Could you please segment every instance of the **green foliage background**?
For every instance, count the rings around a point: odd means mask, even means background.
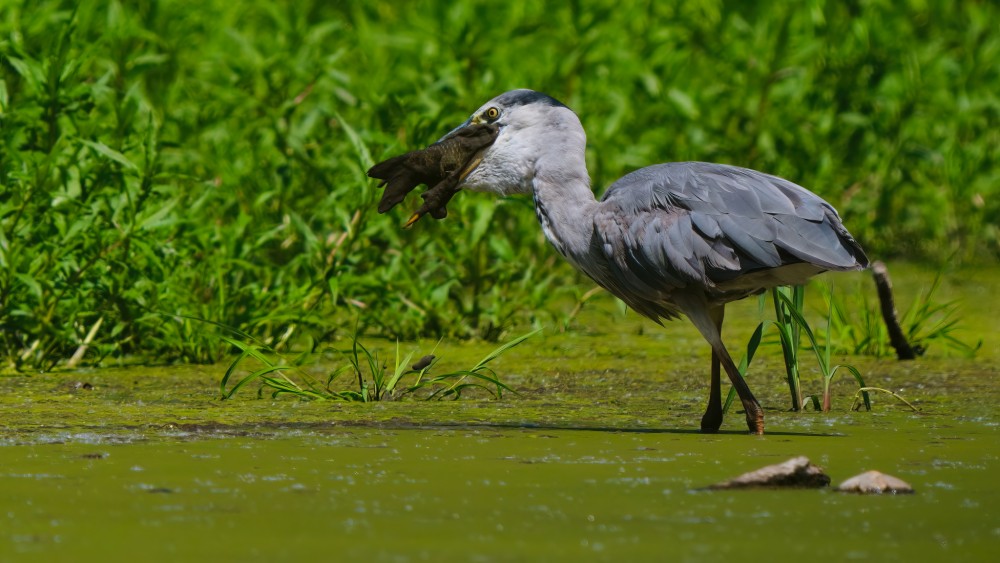
[[[829,199],[873,257],[992,263],[1000,254],[1000,127],[1000,9],[991,1],[722,2],[716,1],[445,2],[152,0],[123,2],[0,1],[0,352],[7,365],[48,367],[68,357],[95,326],[91,360],[134,353],[160,360],[213,361],[224,351],[212,327],[187,316],[238,327],[276,343],[316,344],[354,326],[392,336],[447,335],[495,337],[506,327],[556,316],[552,297],[589,289],[547,248],[526,202],[465,194],[454,201],[448,220],[401,231],[406,209],[381,217],[373,209],[379,192],[363,173],[373,161],[430,143],[490,97],[523,86],[547,92],[576,109],[589,133],[588,161],[597,191],[632,169],[662,161],[695,159],[739,164],[788,177]]]

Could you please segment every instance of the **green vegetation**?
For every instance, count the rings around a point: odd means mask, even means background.
[[[746,346],[746,355],[738,367],[741,374],[746,375],[749,365],[761,344],[765,327],[771,326],[775,328],[782,353],[787,385],[791,398],[791,411],[803,411],[808,400],[816,411],[829,412],[831,408],[831,385],[835,375],[841,369],[846,369],[852,374],[860,387],[859,398],[868,411],[872,408],[866,385],[860,371],[855,366],[843,364],[832,365],[832,339],[827,336],[822,347],[805,316],[805,286],[775,287],[770,293],[774,305],[775,321],[763,321],[758,324]],[[821,396],[812,395],[803,396],[801,376],[804,367],[800,354],[804,348],[802,340],[803,333],[806,337],[808,348],[813,352],[822,380],[823,388]],[[735,389],[730,390],[724,405],[724,412],[728,411],[736,396]],[[832,305],[827,315],[827,326],[826,335],[830,335],[830,326],[834,319]],[[762,310],[766,298],[762,295],[759,300]],[[832,290],[827,294],[832,298]]]
[[[309,354],[303,354],[287,364],[280,355],[268,347],[225,338],[227,342],[243,352],[234,360],[220,382],[221,398],[228,399],[249,383],[259,383],[258,396],[263,396],[265,388],[270,390],[273,399],[281,395],[291,395],[308,400],[376,401],[393,400],[422,391],[429,391],[426,399],[459,398],[468,389],[480,389],[497,398],[501,398],[504,391],[511,391],[510,387],[501,381],[489,364],[508,351],[541,331],[535,331],[505,343],[488,354],[470,369],[431,375],[430,371],[436,362],[435,355],[429,354],[412,364],[414,351],[401,358],[398,341],[396,347],[394,368],[390,371],[380,358],[377,351],[372,352],[361,343],[356,335],[352,340],[351,350],[338,352],[348,363],[329,372],[324,383],[308,372],[305,365],[312,359]],[[228,388],[229,383],[238,368],[244,368],[246,360],[254,360],[256,368]],[[357,390],[336,389],[331,387],[342,375],[350,375],[349,380],[357,382]],[[413,376],[412,382],[404,385],[404,377]]]
[[[801,349],[801,335],[804,330],[808,330],[808,323],[800,321],[804,305],[805,290],[802,286],[773,288],[771,292],[775,313],[775,320],[773,324],[777,330],[785,365],[786,379],[791,397],[791,407],[793,411],[801,411],[803,407],[803,398],[800,377],[799,353]]]
[[[876,299],[861,295],[859,301],[847,303],[840,297],[834,298],[833,291],[828,291],[825,297],[830,309],[828,325],[825,335],[827,342],[836,342],[837,352],[880,357],[895,355]],[[932,343],[938,342],[964,356],[973,357],[982,346],[982,338],[977,339],[973,345],[955,335],[962,319],[960,312],[960,304],[957,300],[938,301],[935,296],[940,286],[940,274],[921,293],[902,315],[900,322],[908,341],[919,355],[923,354]]]
[[[1000,119],[1000,37],[994,32],[1000,11],[994,2],[836,2],[766,3],[593,1],[551,5],[525,2],[275,2],[42,0],[4,3],[0,15],[0,353],[5,367],[49,369],[87,347],[84,363],[133,354],[158,361],[214,361],[233,349],[217,337],[216,322],[259,336],[271,348],[316,351],[352,330],[404,339],[416,336],[506,338],[510,331],[571,321],[590,289],[546,245],[526,201],[459,195],[446,221],[425,221],[410,232],[398,228],[408,213],[378,216],[373,209],[379,193],[363,173],[377,159],[432,142],[492,95],[516,87],[532,87],[558,97],[579,112],[590,137],[588,159],[596,190],[636,167],[669,160],[697,159],[745,165],[793,179],[831,200],[872,256],[974,262],[1000,257]]]
[[[811,399],[814,409],[829,412],[831,408],[831,384],[836,373],[843,368],[852,374],[861,389],[860,393],[867,411],[872,409],[865,383],[859,370],[855,366],[845,364],[831,365],[832,343],[828,337],[825,342],[825,346],[821,348],[813,331],[804,316],[805,290],[803,286],[795,286],[790,288],[784,287],[774,288],[771,292],[775,307],[776,320],[773,324],[777,327],[784,356],[789,389],[792,393],[792,410],[798,411],[804,409],[805,399]],[[822,401],[814,395],[803,398],[800,381],[799,350],[802,334],[806,335],[809,346],[813,352],[823,380]],[[827,316],[828,333],[832,315],[832,309]]]
[[[775,321],[760,321],[747,343],[746,354],[738,367],[741,374],[745,374],[763,340],[765,328],[771,325],[775,328],[782,355],[788,389],[791,396],[791,411],[802,411],[810,401],[815,411],[829,412],[831,408],[831,384],[839,369],[849,370],[859,387],[854,405],[871,410],[869,391],[881,392],[892,396],[916,410],[906,399],[889,390],[867,386],[860,371],[851,364],[832,364],[833,353],[880,357],[894,355],[878,304],[870,302],[865,293],[855,293],[850,300],[834,294],[832,286],[825,287],[824,298],[827,308],[825,315],[826,327],[815,331],[806,318],[806,286],[776,287],[770,293],[774,305]],[[940,286],[941,277],[939,273],[917,297],[903,316],[901,322],[908,341],[921,356],[931,344],[937,342],[971,359],[982,346],[982,337],[972,345],[955,335],[960,325],[959,305],[955,300],[940,302],[934,297]],[[803,396],[800,376],[804,367],[800,354],[804,350],[812,350],[823,384],[822,395]],[[735,397],[735,391],[731,389],[723,408],[727,412]],[[762,295],[759,299],[761,317],[766,298]],[[806,342],[801,341],[804,333]]]

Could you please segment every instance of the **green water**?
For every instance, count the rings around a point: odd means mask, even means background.
[[[953,357],[938,348],[919,361],[900,363],[891,359],[841,358],[860,367],[869,384],[897,391],[922,409],[916,414],[888,396],[876,395],[873,412],[851,412],[854,385],[849,378],[835,381],[833,413],[790,413],[778,352],[764,350],[752,367],[750,383],[766,409],[767,436],[746,436],[741,415],[729,415],[719,436],[695,433],[705,400],[707,352],[696,333],[683,322],[660,329],[603,305],[588,310],[579,329],[564,334],[551,330],[498,360],[497,371],[521,393],[496,401],[475,398],[454,402],[398,402],[368,405],[257,399],[252,391],[222,403],[216,389],[225,366],[108,368],[0,377],[0,561],[267,561],[304,559],[394,561],[646,560],[707,561],[725,557],[794,558],[824,561],[993,561],[1000,548],[1000,446],[997,409],[996,283],[965,276],[948,285],[982,298],[964,319],[969,331],[985,339],[976,359]],[[836,484],[864,470],[877,469],[910,482],[916,495],[863,497],[822,490],[703,491],[704,486],[800,454],[823,466]],[[466,367],[492,348],[492,344],[442,345],[443,369]],[[756,323],[752,304],[731,312],[727,331],[736,341]],[[807,369],[803,385],[807,393],[818,391],[818,376]]]
[[[621,559],[702,561],[723,556],[798,557],[827,560],[989,560],[1000,546],[997,429],[974,421],[933,421],[914,426],[897,414],[859,423],[844,420],[782,425],[763,439],[734,434],[706,437],[691,433],[495,428],[266,430],[238,436],[207,432],[169,432],[107,436],[84,432],[48,436],[53,442],[3,448],[3,560],[35,554],[41,560],[113,560],[140,553],[144,560],[287,560],[335,554],[345,560],[418,561]],[[864,497],[816,490],[708,492],[696,488],[802,453],[825,467],[836,483],[865,469],[880,468],[909,481],[919,492],[912,496]]]

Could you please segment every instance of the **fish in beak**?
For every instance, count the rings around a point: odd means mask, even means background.
[[[378,206],[378,213],[385,213],[404,200],[407,195],[421,183],[430,187],[422,195],[424,202],[403,226],[409,228],[428,212],[436,219],[442,219],[447,216],[447,204],[460,189],[461,182],[482,162],[484,151],[498,138],[499,126],[494,123],[480,123],[470,120],[428,147],[391,158],[373,166],[366,175],[381,180],[380,187],[386,187]]]

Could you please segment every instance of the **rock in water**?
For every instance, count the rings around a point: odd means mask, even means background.
[[[746,473],[730,480],[711,485],[708,489],[774,488],[820,488],[829,485],[831,481],[830,477],[824,473],[822,468],[811,463],[807,457],[800,456],[779,464],[767,466],[752,472]]]
[[[836,489],[837,491],[864,494],[881,494],[885,493],[898,494],[910,494],[914,493],[914,489],[906,482],[896,477],[872,470],[853,477],[840,484]]]

